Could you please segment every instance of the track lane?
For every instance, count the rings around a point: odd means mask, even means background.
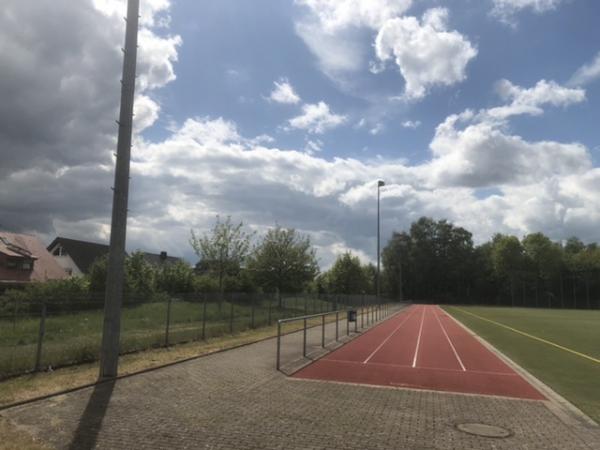
[[[422,305],[415,306],[410,317],[404,322],[399,324],[400,326],[389,340],[370,358],[369,363],[397,364],[398,365],[408,365],[412,363],[415,348],[417,344],[417,336],[423,309]]]
[[[377,348],[394,330],[400,322],[409,317],[415,306],[411,305],[375,327],[365,332],[358,338],[352,341],[353,346],[346,345],[321,359],[329,359],[331,358],[350,361],[361,362],[365,361]]]
[[[496,356],[470,335],[451,317],[443,310],[439,307],[436,307],[438,316],[445,328],[467,370],[484,371],[499,373],[514,373],[513,369]]]
[[[416,368],[444,369],[463,370],[449,343],[436,317],[434,306],[425,306],[425,312],[424,331],[419,354],[417,355]]]
[[[411,307],[323,358],[297,372],[295,378],[357,383],[371,385],[424,389],[462,393],[493,395],[535,400],[545,400],[544,396],[478,341],[437,306],[416,305]],[[416,356],[416,367],[412,366]]]

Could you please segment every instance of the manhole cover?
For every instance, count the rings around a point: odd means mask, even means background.
[[[501,427],[495,426],[479,423],[461,423],[456,425],[456,428],[461,431],[470,434],[478,436],[493,438],[505,438],[511,436],[512,432],[509,430]]]

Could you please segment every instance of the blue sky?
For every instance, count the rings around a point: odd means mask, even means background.
[[[404,80],[395,68],[391,67],[381,74],[371,74],[367,64],[359,70],[339,75],[355,86],[349,89],[343,88],[320,70],[318,61],[295,30],[295,23],[307,15],[307,8],[292,1],[261,0],[250,2],[227,0],[218,2],[173,2],[170,32],[177,32],[183,41],[175,67],[178,79],[165,87],[160,94],[163,114],[162,120],[144,133],[150,139],[166,137],[169,120],[180,122],[191,116],[223,117],[235,121],[241,133],[247,136],[267,134],[273,137],[279,148],[304,148],[307,138],[305,132],[281,130],[286,120],[298,114],[299,105],[277,105],[266,101],[275,81],[285,76],[305,103],[325,101],[334,112],[350,116],[347,124],[320,137],[323,147],[322,157],[344,156],[365,159],[380,155],[390,158],[405,158],[414,164],[430,158],[428,146],[435,128],[446,116],[469,108],[478,110],[499,104],[493,88],[498,79],[504,78],[522,86],[530,86],[543,79],[566,83],[577,69],[597,54],[600,34],[595,18],[600,17],[600,5],[592,2],[572,1],[540,15],[526,9],[516,14],[511,26],[490,15],[490,1],[418,1],[408,12],[419,15],[429,7],[445,6],[450,12],[449,28],[458,30],[477,46],[478,54],[467,66],[465,81],[452,86],[433,89],[427,97],[417,102],[387,101],[388,97],[402,95]],[[600,94],[600,83],[588,86],[588,101],[566,111],[560,108],[546,112],[543,117],[521,117],[511,122],[511,128],[524,138],[580,141],[593,150],[599,143],[593,124],[596,119],[598,104],[592,100]],[[356,129],[356,123],[373,115],[385,128],[375,136],[367,127]],[[376,31],[362,30],[362,47],[369,54]],[[418,129],[402,128],[401,123],[409,120],[422,122]]]
[[[191,227],[201,233],[210,229],[217,215],[232,217],[259,235],[277,223],[310,236],[324,269],[346,250],[369,262],[376,258],[376,179],[387,181],[382,193],[382,243],[395,231],[406,230],[419,216],[447,219],[470,230],[477,244],[500,232],[521,236],[541,230],[557,242],[576,234],[586,242],[600,241],[600,144],[597,122],[600,111],[600,3],[581,0],[224,0],[218,1],[142,0],[128,229],[128,248],[182,255],[192,263],[196,258],[188,242]],[[35,233],[49,242],[56,236],[108,242],[120,83],[126,0],[39,0],[34,3],[6,0],[0,21],[0,66],[4,69],[0,82],[0,228]]]

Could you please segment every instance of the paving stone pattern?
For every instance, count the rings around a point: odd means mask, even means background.
[[[600,449],[600,428],[582,423],[565,423],[542,402],[387,388],[291,379],[274,370],[275,339],[255,344],[139,375],[6,411],[1,414],[32,434],[59,449],[381,449],[427,450],[432,449],[562,449]],[[509,429],[513,435],[503,439],[477,437],[457,430],[455,425],[463,422],[480,422]],[[284,360],[292,358],[301,348],[301,333],[285,337],[282,351]],[[309,339],[310,347],[317,348],[320,342],[320,333],[313,329]]]

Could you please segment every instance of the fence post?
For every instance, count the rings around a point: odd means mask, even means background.
[[[234,306],[233,297],[231,293],[230,298],[230,322],[229,326],[230,330],[230,334],[233,334],[234,313]]]
[[[269,296],[268,298],[268,325],[270,326],[272,322],[272,300]]]
[[[203,295],[203,309],[202,324],[201,339],[205,341],[206,335],[205,333],[206,329],[206,320],[207,300],[207,295],[205,292]]]
[[[358,333],[358,317],[356,317],[355,320],[355,328],[354,326],[355,330],[355,333]]]
[[[172,298],[169,294],[167,305],[166,323],[165,330],[165,347],[169,347],[169,336],[170,324],[171,308]]]
[[[38,337],[36,357],[35,366],[35,370],[36,372],[40,371],[41,367],[42,346],[43,342],[43,338],[45,334],[45,323],[47,311],[46,303],[44,302],[42,305]]]
[[[361,329],[364,328],[364,306],[362,306],[361,309]]]
[[[322,318],[322,348],[326,347],[325,346],[325,315],[323,315]]]
[[[255,302],[254,295],[252,294],[250,294],[251,304],[251,329],[254,329],[255,327]]]
[[[303,357],[306,357],[306,351],[307,325],[307,321],[305,318],[303,321]]]
[[[338,327],[339,313],[340,312],[336,311],[336,324],[335,328],[336,334],[336,341],[340,340],[339,339],[339,332]]]
[[[349,323],[350,323],[348,319],[348,311],[346,311],[346,318],[347,328],[346,326],[347,330],[347,336],[349,336],[349,331],[350,327]]]
[[[281,323],[279,320],[277,323],[277,347],[276,366],[276,370],[280,370],[280,349],[281,329]]]

